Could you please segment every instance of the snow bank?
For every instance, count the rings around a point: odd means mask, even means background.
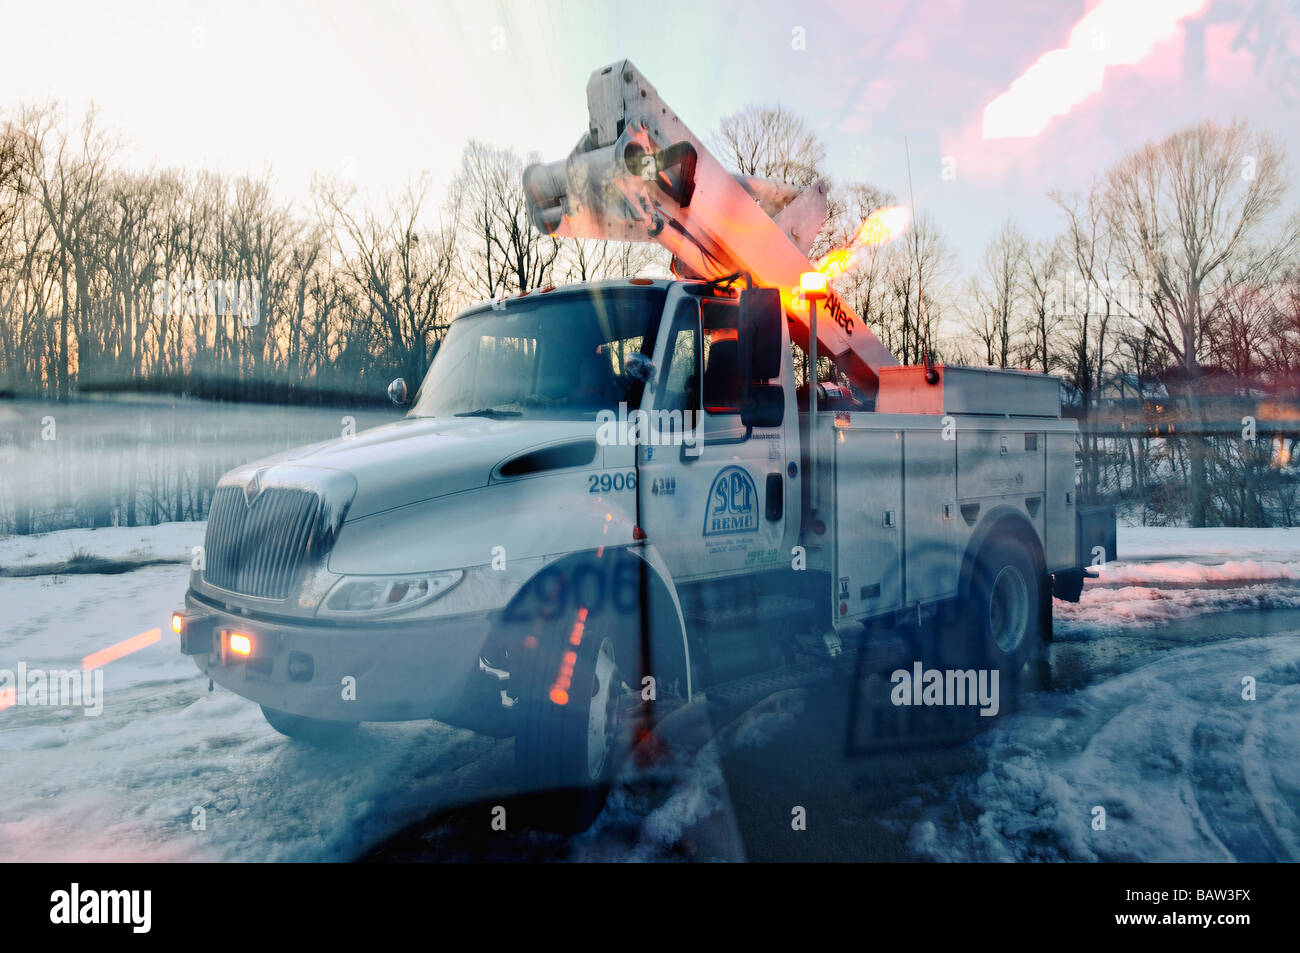
[[[0,567],[59,563],[79,554],[114,559],[127,558],[159,558],[188,563],[191,559],[193,547],[202,545],[206,522],[171,522],[153,526],[129,528],[121,527],[64,530],[44,534],[0,536]]]
[[[1114,588],[1086,588],[1077,604],[1054,599],[1053,611],[1057,636],[1062,638],[1124,628],[1151,627],[1210,613],[1229,612],[1246,608],[1273,610],[1300,609],[1300,588],[1293,586],[1256,585],[1243,588],[1192,589],[1165,589],[1137,586]]]

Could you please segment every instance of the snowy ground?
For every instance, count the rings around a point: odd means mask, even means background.
[[[965,743],[940,749],[862,755],[846,753],[846,692],[837,676],[780,689],[736,712],[701,708],[679,715],[672,752],[649,767],[630,767],[593,830],[573,838],[517,831],[490,833],[487,808],[509,798],[512,744],[429,723],[364,726],[349,744],[326,752],[289,742],[269,729],[255,706],[207,683],[178,651],[166,623],[185,590],[190,549],[202,541],[202,524],[75,531],[0,539],[0,668],[76,669],[87,654],[157,627],[159,641],[104,666],[104,712],[13,705],[0,709],[0,859],[327,860],[372,856],[400,858],[739,859],[907,859],[1300,860],[1300,531],[1121,529],[1119,561],[1088,586],[1079,606],[1057,603],[1052,688],[1038,690]],[[8,570],[58,566],[77,555],[166,562],[117,574],[3,575]],[[791,806],[806,808],[808,830],[791,831]],[[1242,698],[1244,677],[1254,679],[1256,701]],[[1093,829],[1097,807],[1105,809],[1106,829]]]

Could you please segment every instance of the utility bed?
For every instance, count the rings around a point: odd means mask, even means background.
[[[975,534],[987,531],[990,516],[1018,516],[1030,524],[1041,541],[1046,572],[1072,570],[1078,565],[1074,459],[1077,430],[1074,420],[1004,414],[1000,419],[970,415],[823,411],[817,415],[816,431],[806,445],[831,465],[818,468],[816,490],[807,495],[802,542],[808,548],[810,565],[830,574],[834,624],[855,623],[951,598],[958,594],[965,559],[980,544]],[[1096,533],[1104,533],[1105,518],[1096,518]],[[807,414],[801,414],[801,428],[807,432]]]

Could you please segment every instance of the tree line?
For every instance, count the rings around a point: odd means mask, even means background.
[[[160,389],[301,403],[379,394],[393,375],[419,381],[453,315],[475,301],[554,284],[667,271],[666,255],[655,245],[543,237],[530,223],[521,178],[526,159],[514,150],[471,140],[445,195],[434,195],[425,176],[378,205],[347,183],[318,178],[304,202],[281,197],[271,174],[231,176],[203,170],[131,169],[122,161],[123,141],[90,113],[75,123],[50,105],[22,108],[0,123],[0,392],[59,398],[98,388]],[[1287,156],[1276,140],[1239,123],[1203,122],[1132,150],[1078,194],[1053,192],[1060,231],[1033,242],[1009,219],[990,240],[975,274],[962,278],[942,223],[923,213],[896,240],[863,254],[835,282],[837,289],[902,362],[939,361],[1031,369],[1062,375],[1073,411],[1087,422],[1109,403],[1129,407],[1153,396],[1178,403],[1189,420],[1206,416],[1206,395],[1217,388],[1278,390],[1300,379],[1300,219],[1290,201]],[[1174,473],[1187,498],[1170,503],[1194,524],[1268,518],[1262,503],[1225,500],[1217,484],[1267,481],[1268,455],[1190,437],[1156,444],[1144,438],[1113,440],[1085,427],[1081,450],[1085,498],[1147,493],[1153,480]],[[828,179],[830,216],[813,246],[812,258],[845,244],[872,210],[899,203],[896,196],[866,180],[829,180],[825,145],[798,115],[782,107],[749,106],[722,119],[709,144],[734,172],[802,186]]]
[[[979,361],[998,366],[1023,366],[1063,376],[1077,415],[1094,422],[1113,404],[1129,411],[1129,426],[1143,423],[1143,406],[1178,411],[1173,417],[1188,435],[1175,440],[1105,440],[1096,427],[1084,429],[1083,492],[1094,496],[1105,486],[1107,461],[1117,469],[1112,487],[1124,482],[1142,490],[1154,451],[1167,459],[1155,462],[1178,473],[1188,496],[1174,508],[1194,525],[1268,523],[1263,493],[1293,518],[1295,478],[1274,471],[1289,461],[1295,434],[1278,435],[1276,443],[1242,437],[1253,432],[1251,394],[1295,396],[1300,379],[1300,215],[1288,198],[1291,171],[1282,145],[1239,121],[1223,125],[1206,121],[1133,149],[1080,194],[1050,193],[1060,213],[1061,231],[1053,237],[1031,243],[1010,220],[987,245],[980,272],[968,283],[964,322]],[[1221,432],[1233,407],[1241,418],[1234,434]]]
[[[0,129],[0,392],[62,398],[101,386],[142,388],[173,381],[195,388],[207,380],[286,395],[379,392],[392,375],[420,380],[447,325],[461,308],[476,301],[553,284],[634,274],[657,264],[655,247],[548,238],[531,227],[521,184],[524,161],[515,151],[470,141],[447,196],[434,197],[424,176],[378,208],[364,201],[355,186],[323,179],[314,180],[308,203],[294,203],[277,194],[272,174],[231,176],[203,170],[127,169],[120,161],[123,142],[89,115],[70,127],[55,106],[23,109]]]

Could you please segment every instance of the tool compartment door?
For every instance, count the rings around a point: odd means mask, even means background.
[[[904,603],[928,602],[956,595],[961,558],[957,535],[956,464],[956,441],[946,437],[940,428],[906,431],[904,439],[905,490],[904,494],[905,574]]]
[[[834,617],[840,621],[871,616],[898,608],[902,597],[901,548],[903,512],[902,475],[903,438],[900,430],[837,429],[835,439],[835,570],[832,576]]]
[[[1023,426],[975,429],[980,425],[959,419],[956,433],[957,453],[957,495],[961,501],[994,497],[1041,497],[1044,491],[1045,469],[1045,451],[1042,431]]]
[[[1050,432],[1045,434],[1047,449],[1046,472],[1046,522],[1045,557],[1048,571],[1076,568],[1076,525],[1077,495],[1074,458],[1077,435],[1073,433]]]

